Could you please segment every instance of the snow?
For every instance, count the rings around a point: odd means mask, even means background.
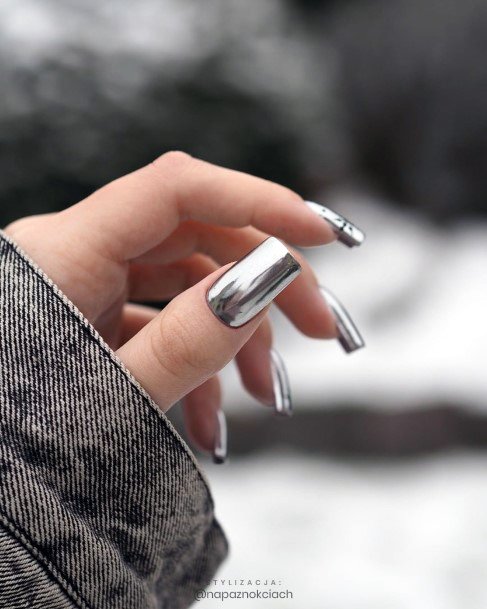
[[[200,609],[250,607],[260,609],[305,607],[309,609],[455,609],[484,609],[487,605],[487,545],[485,541],[487,530],[487,454],[453,454],[392,465],[352,461],[347,463],[307,458],[289,453],[279,453],[232,461],[225,467],[210,466],[208,473],[217,505],[217,514],[230,539],[231,555],[216,576],[217,580],[276,580],[278,590],[291,590],[294,598],[286,600],[203,600],[195,605]],[[210,590],[242,590],[256,588],[225,585],[218,581]]]

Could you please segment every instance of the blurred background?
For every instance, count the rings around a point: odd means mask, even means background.
[[[278,420],[243,393],[232,365],[225,370],[225,408],[229,417],[231,462],[223,468],[204,463],[215,495],[217,514],[231,541],[231,556],[220,571],[215,589],[231,591],[227,580],[276,580],[276,587],[293,591],[293,600],[252,600],[253,609],[289,608],[328,609],[484,609],[487,605],[487,321],[487,3],[483,0],[116,0],[43,0],[4,0],[0,5],[0,226],[24,215],[63,209],[108,181],[141,166],[169,149],[181,149],[210,161],[276,180],[343,213],[366,231],[368,238],[363,248],[351,250],[336,245],[306,251],[322,282],[346,304],[369,346],[348,358],[337,345],[303,338],[275,311],[276,343],[289,368],[296,413],[292,420]],[[200,601],[201,609],[214,609],[216,601]],[[227,600],[221,606],[242,607],[242,601]]]

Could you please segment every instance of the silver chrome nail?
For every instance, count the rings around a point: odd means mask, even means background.
[[[338,334],[338,340],[346,353],[351,353],[366,346],[364,340],[348,312],[340,302],[327,288],[320,286],[320,290],[322,294],[327,302],[335,317]]]
[[[214,283],[207,293],[207,301],[213,313],[225,324],[232,327],[239,327],[248,322],[270,303],[278,294],[294,280],[301,271],[300,265],[285,246],[277,238],[270,237],[235,264]]]
[[[290,391],[290,384],[286,368],[283,360],[279,353],[271,348],[270,353],[271,368],[273,387],[275,412],[280,415],[287,416],[292,416],[293,412],[293,408]]]
[[[349,247],[359,246],[365,241],[365,233],[341,215],[323,205],[309,201],[305,201],[306,205],[315,213],[330,224],[338,238],[338,240]]]
[[[220,408],[216,414],[216,434],[213,455],[213,462],[216,464],[223,464],[227,459],[227,427],[225,414]]]

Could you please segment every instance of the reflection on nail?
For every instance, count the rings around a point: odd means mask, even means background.
[[[337,236],[338,240],[349,247],[359,246],[364,242],[365,238],[364,232],[339,214],[328,208],[323,205],[309,201],[305,201],[306,205],[315,213],[330,224]]]
[[[293,412],[293,408],[290,391],[290,385],[285,365],[281,357],[277,351],[271,349],[270,352],[271,367],[274,396],[274,407],[277,414],[285,416],[292,416]]]
[[[216,412],[216,432],[213,456],[213,462],[216,464],[223,464],[227,458],[227,429],[226,418],[224,413],[221,409]]]
[[[335,317],[338,334],[338,340],[346,353],[351,353],[361,348],[365,347],[365,343],[360,333],[347,311],[334,295],[326,288],[320,285],[320,289]]]
[[[276,238],[270,237],[235,264],[223,275],[218,279],[208,291],[207,300],[211,310],[222,322],[231,327],[239,327],[248,322],[270,303],[280,292],[296,278],[301,271],[300,265],[285,246]]]

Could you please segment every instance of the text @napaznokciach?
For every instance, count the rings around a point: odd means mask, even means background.
[[[208,599],[224,601],[227,600],[244,600],[267,599],[271,600],[282,599],[294,599],[293,592],[288,589],[283,589],[281,580],[271,579],[256,579],[243,578],[239,579],[218,579],[212,580],[211,586],[208,590],[203,589],[199,590],[195,593],[195,600],[200,601]]]

